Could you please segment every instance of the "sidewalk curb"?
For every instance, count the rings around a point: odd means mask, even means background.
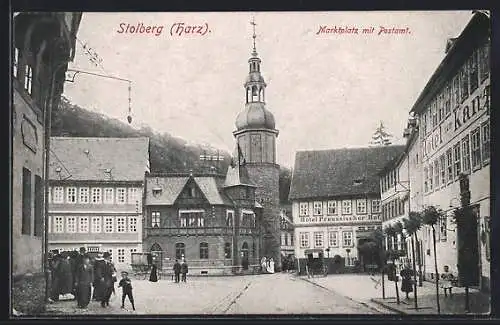
[[[402,311],[396,308],[383,303],[384,302],[379,301],[374,298],[371,298],[370,301],[387,309],[402,315],[408,315],[408,313]]]

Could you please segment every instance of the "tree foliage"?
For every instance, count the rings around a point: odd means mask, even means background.
[[[392,143],[391,139],[393,136],[389,133],[386,130],[385,126],[381,120],[379,125],[372,136],[370,143],[373,146],[380,146],[391,145]]]
[[[422,213],[422,223],[426,225],[432,226],[436,225],[441,217],[442,217],[443,213],[442,211],[433,206],[427,206]]]
[[[404,228],[409,236],[411,236],[417,232],[421,227],[421,220],[422,218],[420,213],[413,211],[412,210],[409,214],[408,218],[403,220],[404,226]]]

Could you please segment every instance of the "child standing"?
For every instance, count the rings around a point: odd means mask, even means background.
[[[128,296],[129,300],[132,305],[133,310],[135,311],[134,298],[133,298],[131,281],[128,277],[128,272],[122,270],[121,274],[122,278],[120,281],[118,286],[123,288],[122,289],[122,303],[121,308],[124,308],[124,304],[126,296]]]

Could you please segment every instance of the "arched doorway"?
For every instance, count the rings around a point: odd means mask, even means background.
[[[249,261],[249,249],[247,241],[242,244],[241,253],[241,263],[244,270],[248,269]]]
[[[162,269],[163,261],[163,251],[161,247],[158,243],[154,243],[151,247],[150,249],[151,259],[151,264],[153,264],[157,266],[158,270],[160,270]]]

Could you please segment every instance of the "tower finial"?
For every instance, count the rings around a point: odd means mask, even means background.
[[[256,53],[256,35],[255,28],[257,24],[255,22],[255,17],[253,17],[251,22],[250,23],[253,27],[253,53],[257,54]]]

